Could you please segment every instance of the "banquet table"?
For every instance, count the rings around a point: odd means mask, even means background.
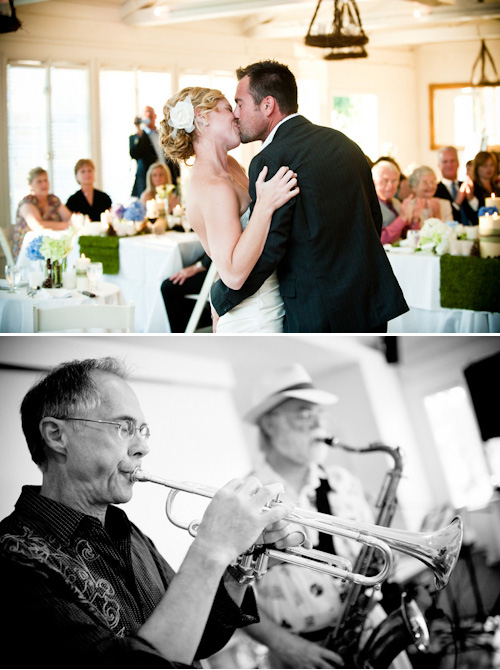
[[[87,297],[77,290],[57,289],[40,289],[34,297],[28,297],[27,292],[27,286],[21,287],[14,293],[9,293],[7,281],[0,278],[0,333],[33,333],[33,305],[43,309],[56,309],[62,306],[92,304],[125,304],[125,300],[119,287],[115,284],[101,281],[95,291],[96,298]]]
[[[463,309],[449,309],[441,307],[440,292],[440,257],[430,252],[409,253],[405,248],[397,247],[387,252],[393,271],[400,285],[410,311],[388,322],[388,333],[485,333],[500,332],[500,313],[475,311]]]
[[[104,274],[103,281],[112,282],[119,287],[127,303],[135,302],[135,332],[158,333],[166,333],[171,332],[160,289],[162,281],[199,259],[204,252],[198,237],[194,232],[185,232],[169,231],[160,235],[139,235],[119,238],[119,272],[115,274]],[[31,262],[26,255],[26,249],[34,234],[27,233],[16,264],[28,268]],[[80,254],[78,240],[68,258],[68,265],[72,265]]]

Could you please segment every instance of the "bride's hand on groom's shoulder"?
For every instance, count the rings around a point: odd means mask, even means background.
[[[261,199],[267,201],[274,211],[283,205],[298,194],[300,190],[297,184],[297,174],[292,170],[284,166],[280,167],[274,176],[266,182],[266,177],[268,173],[268,167],[264,165],[256,181],[256,187],[257,199]]]

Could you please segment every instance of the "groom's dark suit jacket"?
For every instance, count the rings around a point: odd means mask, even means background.
[[[255,182],[263,166],[269,166],[268,179],[282,166],[288,166],[298,174],[299,194],[274,214],[268,239],[262,254],[243,287],[237,291],[229,289],[219,280],[212,289],[211,298],[217,312],[220,316],[255,292],[276,268],[286,312],[284,332],[367,332],[409,310],[380,241],[382,217],[369,166],[366,157],[357,145],[340,132],[313,124],[300,115],[283,123],[278,129],[272,142],[252,160],[249,172],[251,199],[255,202]]]

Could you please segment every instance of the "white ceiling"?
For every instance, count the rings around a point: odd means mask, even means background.
[[[74,4],[114,7],[118,9],[121,22],[135,26],[174,25],[203,22],[206,27],[216,30],[215,22],[222,20],[231,20],[237,33],[252,39],[284,39],[303,43],[316,8],[317,0],[86,0],[65,0]],[[368,48],[394,46],[408,47],[424,44],[500,38],[500,2],[493,0],[423,0],[416,2],[409,0],[357,0],[363,27],[369,38]],[[323,0],[318,18],[323,25],[321,32],[330,32],[333,15],[333,0]],[[15,0],[16,7],[47,0]]]

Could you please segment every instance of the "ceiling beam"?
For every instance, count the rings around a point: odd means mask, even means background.
[[[123,21],[130,25],[144,26],[165,25],[234,17],[260,13],[264,10],[283,8],[292,11],[298,8],[303,9],[313,9],[317,3],[300,0],[241,0],[229,2],[223,0],[211,2],[186,2],[181,5],[175,5],[171,3],[161,3],[147,2],[143,0],[128,0],[121,8],[120,15]]]
[[[491,3],[477,7],[473,7],[462,11],[454,7],[444,7],[435,10],[431,13],[416,19],[411,16],[403,16],[395,14],[373,15],[366,13],[362,20],[363,28],[369,36],[371,41],[377,37],[389,44],[404,43],[401,38],[404,31],[406,42],[411,35],[410,43],[418,43],[422,34],[426,31],[434,35],[433,41],[446,41],[444,35],[467,26],[470,32],[476,31],[475,36],[478,36],[477,30],[480,28],[488,32],[488,38],[500,38],[500,3]],[[244,22],[244,36],[255,39],[291,39],[306,35],[309,25],[310,19],[306,21],[299,19],[274,19],[270,15],[264,18],[250,17]],[[435,33],[439,31],[443,31],[443,40]]]

